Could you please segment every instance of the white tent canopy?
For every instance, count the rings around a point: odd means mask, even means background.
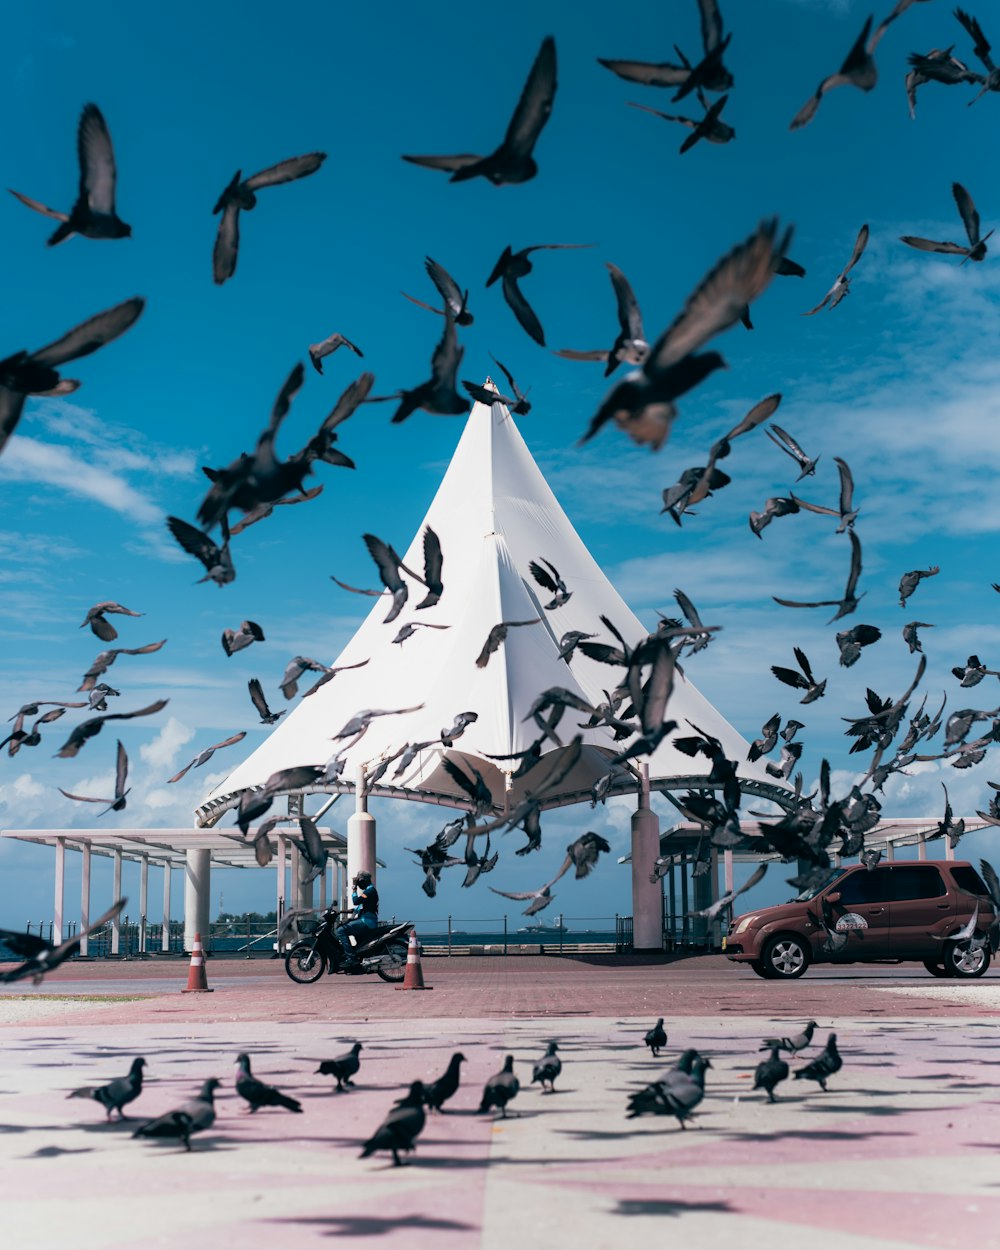
[[[589,553],[556,500],[504,405],[476,403],[433,502],[403,558],[415,572],[423,568],[423,534],[428,525],[439,537],[443,553],[443,594],[436,606],[415,611],[424,590],[414,583],[409,603],[395,623],[383,624],[391,600],[381,597],[335,662],[337,666],[369,661],[364,667],[342,673],[298,704],[257,749],[227,776],[195,812],[198,825],[211,825],[236,804],[245,790],[261,787],[273,772],[295,766],[326,763],[338,749],[331,737],[362,709],[420,709],[377,718],[345,755],[345,766],[337,782],[307,787],[306,792],[351,792],[362,767],[368,775],[407,743],[429,743],[398,777],[393,763],[369,792],[468,809],[468,798],[442,768],[442,755],[478,767],[493,795],[495,812],[517,802],[558,764],[558,746],[546,739],[544,760],[525,777],[510,783],[518,760],[495,762],[485,757],[523,751],[539,736],[528,710],[543,689],[564,686],[592,705],[605,701],[604,691],[617,683],[620,671],[575,652],[570,663],[559,657],[559,638],[572,629],[616,642],[599,620],[606,615],[631,646],[648,634]],[[769,778],[761,762],[747,762],[748,744],[685,676],[678,674],[667,714],[688,734],[687,720],[719,739],[728,757],[739,762],[740,783],[759,795],[783,797],[788,789]],[[622,747],[607,727],[579,730],[583,715],[569,709],[557,731],[565,744],[582,731],[584,748],[578,763],[542,806],[553,807],[582,800]],[[648,759],[651,789],[674,789],[704,781],[710,762],[680,753],[667,737]],[[542,606],[552,597],[532,579],[528,563],[544,559],[556,566],[573,595],[564,606],[546,612]],[[491,629],[502,621],[526,621],[538,616],[540,623],[510,629],[505,641],[482,669],[475,662]],[[439,740],[460,711],[479,716],[447,752]],[[406,621],[445,625],[447,629],[420,629],[401,645],[391,642]],[[610,792],[636,791],[636,773],[622,768]]]

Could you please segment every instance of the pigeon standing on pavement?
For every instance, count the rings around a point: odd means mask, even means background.
[[[204,1082],[198,1095],[178,1108],[144,1124],[135,1130],[133,1137],[180,1139],[186,1151],[191,1151],[190,1138],[193,1134],[210,1128],[215,1121],[214,1094],[222,1082],[212,1077]]]
[[[706,1069],[712,1066],[710,1059],[697,1056],[691,1061],[690,1073],[677,1068],[668,1071],[661,1079],[630,1097],[627,1118],[632,1118],[647,1113],[662,1115],[674,1115],[682,1129],[686,1128],[686,1120],[693,1117],[695,1109],[704,1098],[704,1076]]]
[[[444,1074],[436,1080],[424,1086],[424,1101],[427,1106],[442,1113],[444,1112],[443,1104],[451,1098],[457,1091],[460,1081],[460,1064],[466,1061],[466,1057],[460,1052],[455,1052],[452,1056]]]
[[[794,1037],[766,1038],[758,1049],[762,1050],[778,1048],[794,1055],[811,1044],[814,1031],[817,1026],[817,1021],[809,1020],[805,1026],[802,1032]]]
[[[250,1112],[254,1113],[262,1107],[273,1106],[282,1107],[292,1112],[301,1113],[302,1107],[299,1101],[283,1094],[273,1086],[268,1085],[252,1075],[249,1055],[241,1052],[237,1057],[237,1074],[235,1082],[236,1091],[248,1104]]]
[[[346,1085],[353,1085],[352,1077],[358,1073],[360,1064],[359,1055],[364,1046],[359,1042],[355,1042],[348,1052],[331,1060],[322,1061],[316,1072],[323,1075],[332,1075],[337,1081],[336,1092],[342,1092]]]
[[[659,1051],[667,1045],[667,1034],[664,1028],[664,1018],[660,1017],[652,1028],[647,1031],[644,1037],[644,1041],[654,1058],[658,1057]]]
[[[485,1085],[480,1105],[478,1109],[480,1113],[488,1112],[494,1108],[500,1108],[501,1118],[507,1118],[506,1106],[518,1093],[520,1086],[519,1081],[513,1070],[513,1055],[507,1055],[502,1070],[490,1078]]]
[[[789,1064],[780,1058],[779,1046],[772,1046],[769,1059],[763,1061],[758,1064],[755,1071],[754,1090],[761,1089],[765,1090],[771,1103],[775,1102],[774,1088],[782,1081],[787,1079],[789,1075]]]
[[[117,1111],[119,1119],[127,1119],[122,1109],[137,1098],[142,1091],[143,1069],[146,1063],[145,1058],[137,1057],[132,1062],[127,1076],[113,1080],[105,1085],[94,1087],[90,1086],[78,1088],[67,1095],[68,1098],[87,1097],[99,1102],[106,1110],[106,1115],[109,1120],[113,1111]]]
[[[382,1123],[364,1144],[360,1157],[367,1158],[378,1149],[391,1150],[395,1166],[400,1166],[399,1150],[409,1152],[415,1149],[414,1143],[425,1124],[424,1099],[424,1086],[420,1080],[411,1083],[410,1089],[406,1096],[398,1101]]]
[[[794,1079],[806,1079],[816,1081],[825,1093],[827,1089],[826,1080],[842,1068],[842,1059],[837,1049],[835,1033],[830,1033],[825,1049],[817,1058],[803,1068],[798,1070],[794,1074]]]
[[[554,1092],[554,1082],[561,1072],[562,1064],[556,1053],[559,1048],[555,1041],[549,1041],[545,1056],[535,1064],[533,1068],[532,1083],[541,1082],[543,1092]]]

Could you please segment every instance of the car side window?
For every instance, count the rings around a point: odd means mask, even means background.
[[[946,894],[946,887],[939,870],[932,865],[914,865],[912,866],[900,866],[892,868],[892,897],[894,901],[905,901],[936,898]]]
[[[889,872],[885,869],[875,869],[855,872],[845,877],[840,884],[839,888],[841,896],[840,903],[843,906],[884,902],[889,900]]]

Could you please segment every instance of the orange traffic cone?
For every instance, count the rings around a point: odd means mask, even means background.
[[[420,953],[421,949],[415,931],[411,930],[408,945],[407,960],[403,984],[393,987],[398,990],[430,990],[434,988],[424,984]]]
[[[191,955],[187,987],[181,992],[213,992],[207,984],[207,979],[205,961],[205,954],[201,942],[200,934],[196,933],[194,939]]]

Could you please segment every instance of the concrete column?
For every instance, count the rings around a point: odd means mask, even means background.
[[[663,947],[662,914],[662,888],[659,883],[650,881],[652,867],[659,854],[659,819],[649,806],[648,763],[643,761],[637,807],[631,819],[631,861],[632,883],[633,935],[634,949],[638,951],[661,951]]]
[[[66,842],[64,837],[57,837],[55,841],[55,860],[54,914],[52,941],[54,945],[59,945],[64,939],[65,873],[65,860]]]
[[[356,809],[347,822],[347,876],[351,881],[358,872],[364,870],[370,872],[373,882],[377,879],[376,848],[376,820],[367,810],[366,777],[364,767],[359,765],[355,782]]]
[[[120,847],[116,846],[113,851],[113,898],[115,902],[121,898],[122,880],[122,855]],[[120,943],[121,937],[120,912],[112,921],[111,950],[112,955],[120,955]]]
[[[732,892],[734,888],[734,862],[733,851],[730,849],[725,849],[723,853],[724,877],[724,891],[728,893]]]
[[[955,849],[951,842],[950,838],[945,837],[946,846],[945,847],[945,858],[950,861],[955,859]]]
[[[166,861],[163,866],[162,905],[162,925],[161,950],[165,952],[169,951],[170,925],[171,899],[171,876],[172,870],[170,862]]]
[[[693,866],[692,875],[693,912],[706,909],[714,900],[715,888],[712,869],[695,876]],[[691,922],[692,940],[699,944],[711,944],[711,933],[706,919],[702,917],[694,917]],[[698,860],[692,863],[697,866]]]
[[[299,850],[293,842],[290,851],[290,908],[297,911],[302,906],[301,897],[301,859]]]
[[[925,834],[922,831],[919,836],[918,849],[918,860],[923,861],[927,859]]]
[[[328,900],[328,873],[325,868],[319,878],[319,906],[325,910]]]
[[[209,935],[210,913],[210,868],[211,854],[208,849],[189,849],[186,853],[184,914],[185,936],[185,950],[191,952],[196,934],[200,934],[204,945]]]
[[[885,857],[887,862],[893,862],[895,857],[894,841],[887,839]]]
[[[672,950],[677,946],[676,919],[676,893],[675,860],[671,855],[669,863],[668,902],[669,927],[670,943],[669,949]]]
[[[87,956],[89,952],[89,939],[86,934],[90,921],[91,860],[91,847],[89,842],[85,842],[82,847],[80,926],[81,937],[80,948],[80,956]]]
[[[285,879],[287,842],[284,835],[278,834],[276,841],[277,845],[275,861],[276,871],[276,911],[279,923],[284,913],[287,909],[286,902],[286,888]]]
[[[140,936],[139,947],[140,954],[144,954],[147,948],[146,939],[146,934],[148,911],[148,881],[149,859],[148,854],[143,854],[140,859],[140,869],[139,932]]]

